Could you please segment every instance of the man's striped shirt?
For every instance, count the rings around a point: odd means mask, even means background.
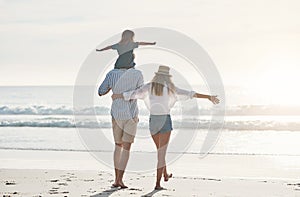
[[[142,72],[133,68],[132,68],[130,69],[113,69],[107,74],[105,79],[100,86],[98,90],[98,95],[102,95],[106,93],[111,89],[114,94],[122,94],[123,92],[130,91],[134,90],[142,86],[144,82]],[[114,119],[121,120],[128,120],[138,116],[137,100],[132,100],[126,101],[123,99],[115,99],[112,103],[111,110],[111,114]]]

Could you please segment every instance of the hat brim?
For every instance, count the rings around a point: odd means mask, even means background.
[[[172,77],[172,75],[164,73],[159,72],[155,72],[155,74],[168,76],[171,77]]]

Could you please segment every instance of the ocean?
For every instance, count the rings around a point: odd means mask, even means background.
[[[73,86],[22,86],[18,87],[14,86],[0,87],[0,88],[0,149],[25,150],[81,151],[86,151],[85,146],[81,140],[76,127],[87,128],[96,131],[103,132],[106,137],[113,143],[113,139],[111,129],[110,107],[111,101],[109,96],[99,98],[95,96],[95,106],[92,108],[83,108],[80,112],[82,116],[88,117],[95,113],[97,116],[96,121],[92,122],[88,120],[75,124],[73,112]],[[212,150],[210,154],[232,154],[288,156],[300,156],[300,151],[298,143],[300,140],[300,115],[299,108],[295,107],[273,106],[254,104],[243,104],[233,105],[231,100],[226,108],[226,113],[224,125],[217,144]],[[199,116],[186,116],[183,123],[180,114],[179,106],[175,106],[172,115],[174,126],[173,137],[179,132],[187,132],[192,129],[195,130],[194,126],[197,122],[196,134],[186,154],[199,154],[201,144],[207,133],[207,129],[213,124],[210,118],[210,105],[206,103],[199,106]],[[148,129],[148,120],[149,114],[143,103],[139,101],[140,113],[140,119],[138,133],[132,151],[155,151]]]

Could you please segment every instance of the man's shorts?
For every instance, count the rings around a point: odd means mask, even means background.
[[[113,133],[115,143],[119,144],[123,142],[133,143],[136,134],[138,121],[139,121],[138,117],[135,117],[135,118],[127,120],[118,120],[112,119],[112,123]]]

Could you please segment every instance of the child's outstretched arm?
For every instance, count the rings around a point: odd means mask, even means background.
[[[138,42],[138,45],[155,45],[157,43],[155,42]]]
[[[107,46],[107,47],[100,49],[96,49],[96,51],[103,51],[107,50],[112,49],[112,46]]]

